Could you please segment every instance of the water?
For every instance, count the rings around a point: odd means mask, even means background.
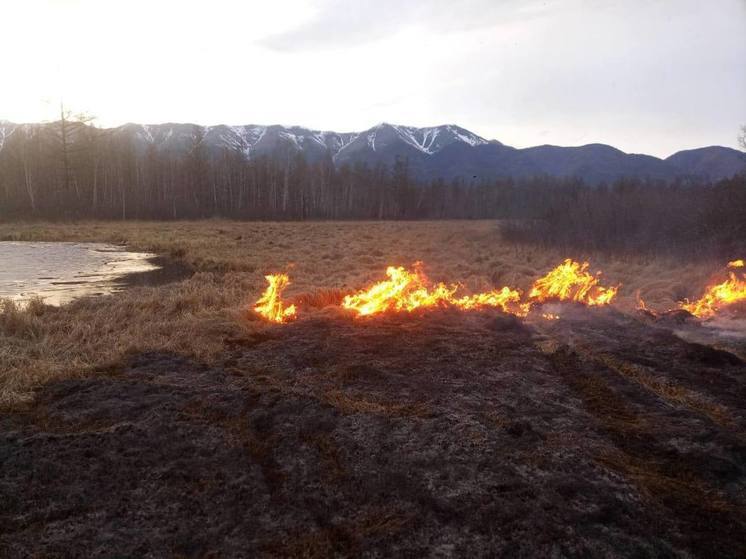
[[[35,296],[41,296],[47,304],[60,305],[84,296],[109,294],[123,289],[127,286],[122,280],[126,275],[144,272],[152,272],[160,268],[152,262],[155,254],[130,252],[121,247],[100,243],[38,242],[0,242],[0,297],[23,301]]]

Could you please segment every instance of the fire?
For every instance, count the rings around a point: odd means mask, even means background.
[[[427,308],[451,306],[467,310],[489,307],[499,308],[503,311],[523,316],[529,310],[520,303],[521,296],[519,292],[506,287],[483,293],[458,297],[455,295],[459,285],[439,283],[432,286],[417,263],[411,272],[402,267],[388,267],[386,271],[388,278],[354,294],[345,296],[342,303],[343,308],[354,311],[360,316],[367,316],[392,310],[397,311],[412,311],[419,308]]]
[[[618,287],[605,287],[598,285],[598,277],[587,273],[588,262],[579,263],[568,259],[534,283],[527,300],[523,300],[520,290],[507,287],[470,295],[457,295],[459,284],[431,283],[422,271],[421,263],[417,262],[411,271],[401,266],[389,266],[386,270],[387,279],[378,282],[369,287],[344,297],[342,307],[355,313],[359,316],[368,316],[389,311],[404,312],[437,307],[452,307],[467,311],[488,308],[497,308],[504,312],[522,317],[528,314],[533,304],[550,300],[575,301],[589,305],[606,305],[615,297]],[[282,292],[290,282],[286,273],[265,276],[269,285],[253,309],[269,321],[283,323],[296,317],[296,309],[294,305],[286,307],[282,300]],[[544,317],[550,320],[556,319],[556,315],[544,313]]]
[[[262,296],[256,303],[254,310],[259,314],[268,320],[279,323],[283,323],[296,318],[296,308],[294,304],[286,307],[281,298],[281,294],[290,282],[287,274],[271,274],[264,277],[269,284]]]
[[[700,318],[710,318],[723,308],[729,305],[746,300],[746,274],[742,274],[740,279],[734,271],[729,271],[727,280],[715,285],[709,286],[704,294],[698,301],[682,303],[681,308]],[[744,268],[744,260],[740,259],[728,262],[728,268]]]
[[[506,286],[499,290],[495,290],[463,297],[454,301],[454,305],[465,310],[477,309],[487,307],[492,307],[499,308],[504,312],[521,316],[526,316],[531,306],[521,302],[521,295],[519,291],[510,288]]]
[[[356,311],[359,315],[364,316],[384,312],[390,309],[411,311],[417,308],[444,305],[452,298],[456,288],[450,288],[441,283],[436,285],[432,289],[428,287],[428,281],[417,264],[415,270],[411,272],[402,267],[389,266],[385,272],[389,279],[378,282],[368,289],[344,297],[342,304],[343,308]]]
[[[387,278],[355,293],[346,295],[341,303],[343,308],[354,312],[359,316],[369,316],[389,311],[404,312],[437,307],[451,307],[463,310],[474,310],[486,308],[496,308],[506,313],[524,317],[529,313],[532,305],[551,300],[579,302],[591,306],[609,304],[616,294],[619,287],[604,287],[599,284],[598,274],[592,276],[587,270],[589,263],[580,263],[568,259],[543,277],[535,281],[527,298],[523,298],[520,291],[506,286],[499,289],[468,295],[457,295],[460,286],[456,284],[431,283],[422,271],[420,263],[416,263],[411,271],[403,267],[389,266],[386,271]],[[281,298],[282,292],[289,283],[287,274],[265,275],[269,285],[263,295],[256,304],[255,311],[268,320],[280,323],[286,322],[296,317],[295,305],[285,306]],[[546,312],[543,317],[552,321],[558,316]]]
[[[466,310],[493,308],[521,317],[527,316],[533,305],[551,301],[571,301],[593,306],[610,304],[617,294],[619,286],[607,287],[599,284],[600,271],[594,275],[588,272],[589,263],[568,259],[534,282],[525,300],[519,290],[508,287],[470,295],[457,295],[460,286],[456,284],[431,283],[422,271],[420,263],[416,263],[412,271],[402,267],[389,266],[386,271],[387,278],[357,292],[344,297],[342,307],[361,316],[376,315],[387,311],[404,312],[439,307],[450,307]],[[700,318],[709,318],[728,305],[746,300],[746,273],[737,274],[734,270],[746,268],[745,260],[739,259],[728,262],[728,279],[718,284],[710,286],[698,301],[681,303],[681,308]],[[286,306],[281,297],[283,291],[290,282],[287,274],[275,274],[265,276],[269,285],[254,307],[255,311],[269,321],[284,323],[296,318],[297,311],[295,305]],[[638,291],[636,295],[638,309],[648,310]],[[556,320],[560,316],[544,311],[541,316],[548,320]]]
[[[570,301],[580,302],[590,306],[609,304],[617,294],[618,287],[604,287],[599,284],[598,274],[592,275],[587,270],[589,266],[588,262],[579,263],[567,258],[564,262],[542,277],[535,281],[529,293],[529,299],[533,301],[542,302],[549,300]]]

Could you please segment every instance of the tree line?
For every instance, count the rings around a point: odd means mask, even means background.
[[[484,207],[473,195],[476,191],[467,194],[460,181],[436,182],[426,188],[412,179],[406,159],[391,165],[355,165],[336,168],[330,156],[309,163],[298,151],[278,150],[275,154],[249,158],[240,150],[224,149],[217,151],[204,146],[200,129],[196,128],[191,144],[177,153],[148,146],[136,145],[131,136],[94,128],[82,119],[63,114],[58,122],[41,125],[25,125],[7,138],[0,152],[0,218],[190,219],[218,216],[243,219],[390,219],[432,217],[474,217]]]
[[[389,166],[359,164],[336,167],[330,156],[309,163],[302,154],[288,150],[250,158],[237,149],[207,149],[197,128],[190,147],[177,153],[135,145],[132,137],[96,128],[63,112],[58,122],[41,125],[29,125],[7,138],[0,154],[0,219],[52,218],[61,219],[189,219],[219,216],[240,219],[461,219],[483,218],[507,220],[506,233],[516,240],[581,247],[626,250],[655,247],[664,248],[718,246],[728,250],[746,240],[746,178],[742,176],[714,184],[665,183],[625,178],[611,185],[590,186],[577,179],[544,176],[517,180],[508,178],[476,183],[461,179],[422,182],[414,179],[404,158]]]
[[[308,161],[297,151],[279,149],[273,154],[249,158],[241,150],[208,148],[203,141],[201,128],[196,128],[190,145],[177,152],[159,149],[153,145],[137,145],[131,135],[97,129],[81,118],[63,113],[59,121],[42,125],[25,125],[7,138],[0,153],[0,218],[192,219],[218,216],[241,219],[370,219],[479,218],[495,217],[504,210],[514,184],[510,179],[496,183],[471,184],[459,179],[424,183],[413,179],[407,159],[398,159],[391,166],[358,164],[336,167],[330,154],[316,161]]]
[[[708,256],[731,259],[746,256],[746,173],[712,184],[666,184],[653,186],[637,180],[621,180],[608,187],[593,188],[582,185],[576,185],[542,193],[546,198],[538,212],[531,211],[522,219],[509,221],[504,227],[504,234],[512,240],[565,248],[596,249],[621,253],[670,253],[685,257],[697,257]]]

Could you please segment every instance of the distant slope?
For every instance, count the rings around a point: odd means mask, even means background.
[[[746,154],[733,149],[717,146],[681,151],[665,159],[641,154],[628,154],[608,145],[596,144],[574,147],[564,147],[547,145],[521,149],[511,147],[494,140],[489,141],[463,128],[452,124],[421,128],[383,123],[362,132],[342,133],[276,125],[204,126],[180,123],[148,125],[131,123],[110,130],[115,137],[132,141],[138,153],[151,149],[176,154],[190,152],[198,143],[211,154],[218,155],[227,150],[252,157],[282,153],[293,154],[299,153],[312,163],[328,156],[338,166],[359,164],[391,166],[398,158],[408,161],[410,175],[422,180],[459,178],[468,182],[494,179],[500,177],[526,178],[535,176],[578,177],[591,184],[608,183],[624,177],[669,181],[681,176],[715,181],[746,171]],[[21,126],[0,120],[0,151],[8,144],[8,140],[18,129],[29,130],[28,125]]]
[[[541,146],[520,150],[522,156],[548,175],[564,177],[581,177],[590,183],[611,182],[623,177],[628,176],[650,179],[668,180],[674,178],[678,172],[676,168],[657,158],[648,155],[628,154],[610,146],[601,144],[591,144],[578,147]]]
[[[714,180],[730,177],[746,170],[746,154],[737,150],[720,146],[712,146],[695,149],[680,151],[664,160],[687,175],[702,177]]]
[[[576,147],[541,146],[523,149],[517,149],[497,143],[492,143],[472,149],[456,146],[443,151],[440,157],[432,162],[427,174],[431,177],[444,176],[461,176],[470,180],[493,179],[499,177],[523,178],[546,175],[558,177],[580,177],[591,183],[611,182],[623,177],[669,180],[680,174],[675,167],[657,158],[645,155],[627,154],[610,146],[598,144]]]

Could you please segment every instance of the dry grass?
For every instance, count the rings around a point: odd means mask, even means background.
[[[240,335],[243,323],[236,318],[235,302],[247,286],[237,278],[226,278],[202,272],[189,281],[162,288],[140,288],[109,297],[80,300],[61,308],[35,302],[23,310],[10,301],[4,301],[0,307],[0,366],[2,370],[0,389],[0,404],[12,404],[28,400],[32,389],[49,379],[72,377],[109,368],[129,353],[150,350],[174,351],[207,360],[219,354],[226,338]]]
[[[245,310],[264,288],[263,274],[287,269],[293,281],[286,294],[314,307],[337,300],[344,293],[381,278],[388,264],[409,265],[419,260],[432,280],[460,281],[468,291],[508,285],[526,289],[532,281],[566,257],[590,259],[592,270],[603,269],[606,284],[622,284],[618,303],[623,307],[634,307],[638,291],[650,306],[671,307],[677,298],[695,296],[719,264],[683,262],[666,259],[621,260],[599,254],[570,254],[504,242],[495,222],[339,222],[283,223],[212,220],[196,222],[162,222],[0,223],[0,240],[49,241],[96,241],[123,244],[132,249],[163,254],[190,265],[197,273],[186,281],[155,288],[137,288],[106,297],[82,300],[58,309],[36,301],[23,310],[6,301],[0,307],[0,404],[11,405],[30,399],[33,389],[49,379],[76,376],[102,370],[121,361],[128,353],[155,350],[176,351],[208,361],[220,355],[226,340],[266,326],[250,319]]]

